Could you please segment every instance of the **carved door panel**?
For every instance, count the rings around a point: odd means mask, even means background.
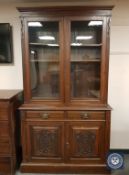
[[[57,122],[59,121],[53,122],[55,121],[48,122],[36,121],[34,122],[30,121],[32,122],[27,122],[27,135],[28,155],[29,161],[34,161],[45,162],[49,161],[54,162],[62,162],[63,160],[64,154],[63,156],[64,144],[64,123],[62,122]]]
[[[105,131],[104,126],[105,128],[105,122],[103,121],[86,121],[81,122],[77,121],[71,121],[67,123],[66,128],[67,133],[66,140],[66,144],[67,150],[66,148],[67,159],[68,161],[76,163],[95,163],[102,162],[104,159],[104,152],[105,136],[104,138]]]

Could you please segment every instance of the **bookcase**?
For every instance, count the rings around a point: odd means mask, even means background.
[[[24,81],[24,103],[21,107],[21,115],[23,160],[21,166],[21,172],[54,173],[101,173],[108,172],[106,165],[106,157],[109,149],[110,137],[110,118],[111,108],[107,103],[108,79],[109,48],[110,22],[112,7],[100,7],[96,6],[88,7],[49,7],[27,8],[18,8],[21,14],[22,30],[23,63]]]

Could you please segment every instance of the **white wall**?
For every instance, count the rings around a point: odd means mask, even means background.
[[[112,113],[111,132],[111,148],[129,149],[129,137],[128,139],[129,131],[129,73],[129,9],[128,11],[129,4],[129,0],[112,0],[106,1],[98,0],[93,0],[92,5],[97,3],[97,5],[101,4],[102,5],[110,5],[114,4],[115,8],[113,9],[113,13],[111,27],[111,34],[110,57],[109,80],[109,103],[113,109]],[[21,40],[21,34],[19,14],[16,9],[16,7],[23,6],[34,6],[51,5],[50,1],[49,3],[36,3],[38,4],[32,3],[1,3],[0,6],[0,22],[8,22],[12,24],[13,30],[13,37],[14,59],[14,64],[10,65],[0,65],[0,89],[23,89],[22,68]],[[82,5],[80,4],[90,5],[91,3],[90,1],[85,2],[83,0],[73,4]],[[69,2],[56,3],[56,2],[52,5],[74,5]]]
[[[121,1],[123,0],[119,0],[118,2],[117,0],[116,6],[113,11],[112,21],[111,32],[110,56],[110,60],[109,79],[109,103],[113,108],[112,114],[111,141],[111,147],[114,148],[120,148],[129,149],[129,137],[128,139],[129,131],[129,9],[128,11],[129,5],[129,1],[127,0]]]
[[[4,5],[0,5],[0,23],[8,22],[12,25],[13,35],[13,43],[14,59],[14,63],[11,65],[4,65],[0,64],[0,89],[20,89],[23,87],[22,78],[22,61],[21,50],[20,27],[20,21],[18,15],[18,14],[13,6],[9,5],[7,7]]]

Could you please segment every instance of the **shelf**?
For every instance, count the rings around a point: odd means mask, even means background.
[[[53,44],[52,44],[48,45],[50,44],[37,43],[29,43],[29,45],[36,46],[51,47],[57,47],[58,49],[59,45],[55,43]]]
[[[70,46],[74,48],[75,47],[98,47],[102,46],[102,43],[98,43],[100,44],[88,44],[76,45],[72,45]]]
[[[86,63],[100,63],[102,61],[99,59],[87,59],[83,60],[71,60],[71,62],[72,62],[79,63],[77,62]]]
[[[98,47],[102,46],[102,43],[98,43],[100,44],[89,44],[75,45],[71,45],[71,47],[75,48],[80,47],[78,48],[83,47]],[[30,45],[37,46],[51,47],[58,47],[60,46],[56,43],[48,45],[50,44],[36,43],[31,42],[30,44],[29,42]]]
[[[100,60],[71,60],[72,63],[80,63],[78,62],[83,63],[100,63]],[[45,62],[54,63],[59,63],[59,60],[37,60],[39,59],[32,60],[31,58],[30,62],[42,62],[47,63]]]
[[[54,63],[59,63],[59,60],[40,60],[36,59],[38,60],[32,60],[31,58],[30,62],[43,62],[47,63],[45,62]]]

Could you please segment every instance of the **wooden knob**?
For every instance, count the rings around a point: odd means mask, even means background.
[[[69,142],[66,142],[66,147],[69,148]]]

